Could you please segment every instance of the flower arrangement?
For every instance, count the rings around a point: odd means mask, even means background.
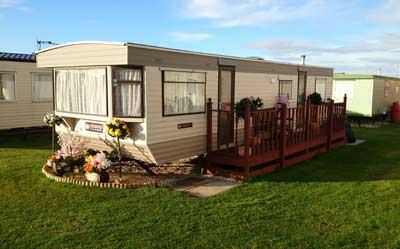
[[[60,150],[55,153],[61,154],[59,155],[63,157],[69,157],[67,156],[73,157],[75,158],[84,156],[85,152],[85,142],[83,138],[75,135],[69,134],[60,134],[59,136],[58,143],[60,147]]]
[[[250,104],[251,111],[254,111],[263,107],[264,106],[263,99],[262,99],[258,97],[256,98],[252,96],[249,98],[244,98],[235,104],[235,110],[237,113],[237,117],[240,118],[244,119],[245,105],[246,101],[250,101],[251,106]]]
[[[55,149],[55,126],[59,125],[63,122],[62,118],[58,116],[54,113],[48,113],[43,117],[43,121],[47,124],[47,126],[52,128],[52,150],[54,153]]]
[[[111,167],[111,161],[106,158],[106,154],[104,152],[100,152],[95,155],[94,156],[90,155],[85,158],[86,163],[84,164],[84,168],[85,172],[91,172],[91,173],[95,172],[97,173],[101,171],[101,170],[105,170]]]
[[[279,108],[277,109],[281,108],[282,104],[283,104],[287,105],[288,103],[288,97],[283,95],[282,96],[278,96],[276,100],[276,108]]]
[[[78,137],[74,135],[68,134],[63,134],[59,136],[58,142],[60,149],[54,152],[50,157],[47,162],[47,166],[52,167],[55,173],[59,176],[72,174],[72,173],[76,167],[79,171],[85,161],[83,156],[85,151],[84,148],[84,142],[83,138]]]
[[[130,136],[131,135],[127,125],[124,121],[120,120],[114,118],[112,121],[107,122],[106,127],[107,134],[111,136],[112,137],[123,139]]]
[[[86,179],[93,182],[108,182],[109,178],[109,174],[105,171],[111,166],[111,161],[107,158],[107,154],[104,152],[98,152],[95,154],[89,154],[85,159],[84,169],[85,173]]]
[[[108,121],[106,124],[106,133],[112,137],[116,138],[117,144],[118,159],[119,165],[119,175],[121,178],[122,174],[122,166],[121,162],[122,158],[122,154],[120,142],[120,139],[124,139],[130,136],[131,135],[129,129],[127,125],[124,121],[120,120],[114,118],[112,121]]]
[[[57,125],[59,125],[63,122],[62,118],[58,116],[54,113],[48,113],[43,117],[43,121],[50,127],[53,127]]]

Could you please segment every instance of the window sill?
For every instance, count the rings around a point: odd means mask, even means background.
[[[186,113],[170,114],[163,114],[163,117],[168,118],[166,117],[171,117],[184,116],[197,115],[202,114],[206,114],[206,112],[196,112],[194,113]]]
[[[34,99],[33,98],[32,103],[39,103],[48,102],[52,102],[52,100],[50,99],[44,99],[42,100],[38,99]]]
[[[86,120],[101,121],[107,121],[109,120],[108,116],[92,115],[82,114],[76,113],[72,113],[56,111],[55,114],[62,117],[71,118],[82,119]]]
[[[129,123],[142,123],[144,122],[144,118],[127,118],[113,117],[115,118],[123,121]]]
[[[0,100],[0,103],[9,104],[14,104],[17,102],[14,100]]]

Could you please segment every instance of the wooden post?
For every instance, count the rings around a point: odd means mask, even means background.
[[[346,123],[347,117],[346,113],[347,103],[347,94],[345,94],[344,97],[343,106],[344,104],[343,109],[344,107],[343,111],[343,115],[345,116],[343,116],[344,122],[344,128],[346,127]]]
[[[334,100],[331,100],[328,107],[328,118],[327,135],[327,151],[329,151],[331,147],[332,138],[333,120],[333,116]]]
[[[285,167],[285,162],[286,144],[286,126],[287,112],[287,108],[286,104],[281,104],[281,108],[280,113],[281,111],[280,126],[280,166],[281,168]]]
[[[310,134],[311,122],[311,100],[309,96],[307,99],[307,100],[305,108],[306,108],[306,112],[305,129],[305,140],[307,148],[307,153],[309,149]]]
[[[208,171],[210,167],[210,164],[209,155],[212,151],[212,142],[213,144],[212,137],[213,136],[212,131],[213,127],[212,126],[212,104],[213,106],[212,100],[213,99],[209,98],[207,104],[207,145],[206,149],[207,153],[206,164],[204,168],[203,169],[203,174],[207,174]]]
[[[250,120],[251,116],[251,105],[250,100],[247,100],[245,103],[245,110],[244,129],[244,134],[245,154],[245,162],[246,160],[244,172],[245,177],[247,177],[249,174],[249,165],[250,151],[251,131],[251,124]]]

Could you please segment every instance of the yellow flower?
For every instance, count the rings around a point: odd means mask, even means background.
[[[128,128],[126,124],[124,123],[122,127],[124,130],[127,130]]]
[[[111,123],[113,124],[111,125],[116,125],[114,126],[118,125],[118,120],[114,118]]]
[[[116,129],[115,132],[115,136],[119,137],[123,134],[122,133],[120,129]]]
[[[108,132],[109,135],[114,137],[115,135],[115,133],[113,129],[109,129]]]

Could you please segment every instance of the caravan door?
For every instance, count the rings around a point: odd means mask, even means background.
[[[218,134],[219,144],[228,144],[233,142],[234,128],[234,94],[235,72],[235,67],[229,66],[219,66],[219,76],[218,99],[218,107],[219,111],[218,124]]]

